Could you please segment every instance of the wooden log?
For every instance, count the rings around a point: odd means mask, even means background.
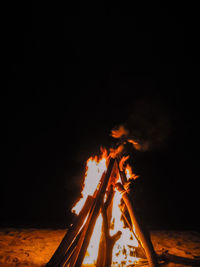
[[[119,157],[115,160],[117,160],[117,163],[120,176],[123,186],[126,182],[127,184],[127,179],[124,169],[122,172],[119,166],[120,161],[120,157]]]
[[[143,254],[143,257],[145,257],[145,252],[144,248],[143,248],[141,243],[139,239],[135,233],[132,226],[126,216],[124,212],[122,210],[121,213],[122,211],[122,216],[126,222],[126,223],[128,226],[130,230],[133,234],[139,245],[139,247],[141,250]]]
[[[96,200],[98,197],[100,193],[99,193],[100,191],[96,189],[93,195],[94,201],[89,214],[86,222],[84,227],[84,231],[81,233],[81,237],[80,237],[76,247],[74,251],[73,250],[73,254],[70,259],[70,265],[68,266],[72,267],[75,265],[76,261],[81,249],[86,233],[87,227],[88,229],[88,224],[90,223],[91,217],[90,217],[93,211],[96,204]],[[100,187],[103,183],[105,177],[105,173],[104,172],[99,183],[100,185]],[[64,267],[69,265],[68,264],[68,261],[66,261]]]
[[[105,260],[102,266],[103,267],[110,267],[112,263],[112,253],[115,242],[119,239],[121,235],[121,231],[119,231],[115,234],[112,236],[110,236],[109,231],[109,223],[108,219],[107,212],[104,205],[102,205],[101,210],[102,210],[103,222],[103,229],[105,240]]]
[[[89,244],[90,239],[96,222],[98,216],[100,211],[102,201],[104,198],[105,193],[113,167],[115,160],[116,159],[111,158],[110,159],[106,173],[102,183],[100,187],[99,191],[95,200],[94,206],[89,215],[88,219],[86,223],[86,230],[85,234],[84,239],[81,246],[79,251],[77,251],[77,256],[74,262],[71,266],[76,267],[81,267],[81,265],[85,256],[86,251]]]
[[[88,216],[87,220],[85,224],[84,232],[82,233],[78,243],[73,253],[73,255],[70,260],[70,265],[68,266],[73,267],[75,265],[77,258],[80,252],[81,248],[83,244],[84,239],[86,234],[86,231],[91,220],[91,217],[90,217],[93,211],[96,204],[96,200],[99,196],[100,195],[100,191],[99,190],[95,190],[94,194],[93,196],[95,200]],[[105,173],[103,173],[103,174],[100,181],[100,186],[102,186],[105,176]],[[67,261],[66,264],[64,266],[68,265],[67,264]]]
[[[102,225],[100,241],[99,247],[97,260],[96,267],[101,267],[105,266],[106,250],[106,242],[104,230],[104,225]],[[110,228],[111,221],[112,215],[112,209],[113,199],[115,191],[113,190],[113,186],[111,185],[109,189],[109,192],[107,192],[107,198],[105,202],[106,203],[102,203],[107,214],[108,226]],[[112,178],[111,179],[112,181]],[[101,211],[102,213],[102,210]]]
[[[104,204],[105,209],[108,210],[109,207],[111,206],[112,202],[115,192],[113,189],[113,186],[111,186],[109,192],[107,194],[107,198]]]
[[[81,235],[79,239],[78,243],[74,251],[73,250],[73,255],[71,257],[69,262],[65,262],[64,267],[74,267],[78,256],[80,252],[81,248],[83,244],[84,239],[85,239],[86,232],[88,225],[87,227],[87,222],[86,222],[84,230]]]
[[[84,205],[82,209],[79,214],[75,220],[75,221],[68,230],[57,249],[56,250],[49,262],[46,265],[46,267],[55,267],[60,266],[59,263],[66,253],[71,244],[76,236],[82,225],[91,207],[94,200],[92,196],[88,196]]]
[[[63,255],[63,259],[62,257],[59,262],[56,266],[56,267],[59,266],[67,266],[67,265],[72,257],[75,251],[77,245],[84,230],[84,225],[83,227],[80,232],[79,232],[75,238],[75,239],[68,248],[64,256]]]
[[[150,236],[144,227],[135,211],[135,209],[132,201],[131,200],[129,195],[125,190],[122,184],[118,183],[116,186],[117,189],[122,193],[122,197],[126,205],[131,219],[132,225],[136,226],[135,227],[136,233],[138,236],[141,242],[146,254],[148,262],[150,267],[157,267],[159,266],[155,252],[151,241]]]
[[[98,254],[97,260],[96,267],[104,267],[105,259],[105,254],[106,248],[105,243],[106,245],[105,236],[103,232],[102,231],[99,245]]]
[[[171,262],[179,264],[182,264],[186,266],[191,266],[196,267],[200,266],[200,260],[198,259],[194,259],[178,256],[171,254],[167,253],[169,252],[165,252],[160,255],[158,255],[159,260],[168,261],[166,262]]]

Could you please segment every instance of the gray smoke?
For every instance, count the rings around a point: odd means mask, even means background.
[[[129,138],[134,140],[139,143],[138,148],[140,150],[147,150],[155,148],[160,148],[166,143],[171,131],[170,118],[168,109],[164,102],[160,100],[162,99],[147,97],[149,98],[144,98],[137,101],[132,110],[130,116],[126,122],[125,122],[124,126],[127,130],[129,134]]]

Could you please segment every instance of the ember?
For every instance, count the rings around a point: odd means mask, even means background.
[[[82,192],[82,197],[71,210],[77,214],[77,219],[72,223],[70,228],[63,239],[60,245],[49,262],[46,266],[55,266],[59,267],[63,266],[78,267],[86,265],[91,265],[99,267],[120,266],[134,266],[139,259],[136,256],[136,251],[139,246],[143,253],[147,258],[149,262],[149,266],[157,266],[157,261],[153,247],[149,236],[145,234],[144,230],[141,226],[135,213],[133,204],[131,201],[128,188],[130,183],[134,183],[134,179],[139,177],[134,175],[131,167],[127,163],[128,156],[123,155],[125,140],[109,152],[101,148],[102,153],[100,157],[95,156],[88,159],[86,169],[85,177]],[[117,131],[111,131],[115,138],[119,138],[129,133],[122,127]]]

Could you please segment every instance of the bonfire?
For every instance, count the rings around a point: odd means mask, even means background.
[[[137,148],[140,145],[135,140],[129,139],[127,130],[122,125],[116,130],[112,130],[112,136],[119,140],[115,148],[107,150],[101,148],[101,156],[90,157],[87,161],[87,164],[83,189],[81,198],[74,206],[71,210],[77,214],[76,220],[71,225],[62,241],[49,262],[46,266],[68,267],[89,266],[105,267],[114,266],[134,266],[139,262],[138,252],[148,259],[149,266],[158,266],[156,255],[150,239],[135,211],[129,188],[138,177],[133,172],[131,166],[126,162],[130,155],[126,155],[125,148],[126,144],[130,143]]]
[[[112,137],[118,140],[115,147],[108,150],[101,148],[101,155],[92,157],[87,160],[85,176],[82,192],[82,197],[74,205],[72,210],[77,216],[70,226],[60,244],[48,263],[47,262],[46,267],[79,267],[83,266],[108,267],[123,267],[144,266],[157,267],[162,262],[170,261],[195,266],[199,266],[199,260],[174,256],[165,251],[159,255],[155,253],[151,240],[150,235],[145,226],[136,209],[136,204],[133,199],[134,190],[137,189],[136,182],[138,176],[134,174],[132,168],[128,163],[129,154],[126,146],[131,144],[136,149],[142,149],[142,144],[130,137],[129,132],[123,125],[117,129],[112,131]]]

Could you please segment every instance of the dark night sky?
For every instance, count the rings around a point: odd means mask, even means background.
[[[1,164],[1,225],[65,226],[70,220],[70,208],[75,199],[79,196],[81,180],[84,172],[84,163],[90,155],[96,153],[101,145],[111,144],[110,130],[115,126],[128,120],[132,115],[135,119],[137,130],[153,128],[157,137],[161,137],[159,144],[145,152],[135,152],[134,163],[135,170],[140,176],[143,193],[138,198],[138,202],[149,227],[160,228],[199,229],[200,221],[197,213],[199,201],[199,138],[198,134],[199,114],[199,43],[198,39],[199,27],[197,8],[191,4],[175,3],[143,2],[132,5],[114,2],[106,5],[102,2],[78,4],[71,6],[61,3],[44,4],[36,1],[24,4],[14,3],[7,8],[5,24],[6,38],[4,38],[6,62],[4,69],[6,70],[6,89],[1,91]],[[166,121],[164,139],[159,124],[152,122],[137,123],[141,117],[146,116],[152,110],[157,121]]]

